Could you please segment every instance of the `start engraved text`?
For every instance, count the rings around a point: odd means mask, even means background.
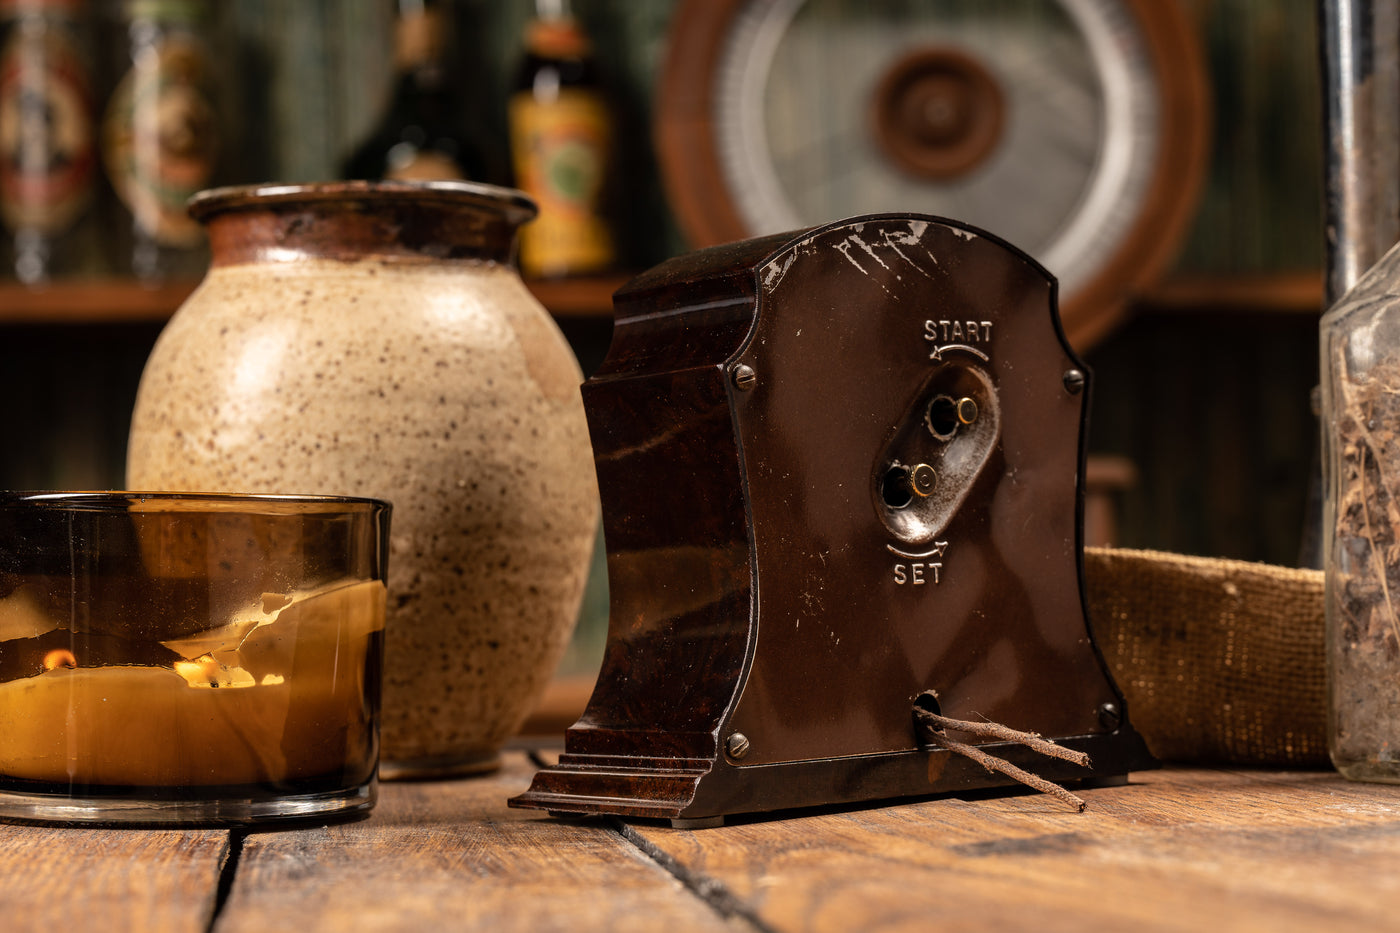
[[[934,320],[930,319],[925,321],[924,330],[924,339],[934,343],[990,343],[993,324],[991,321],[974,321]]]

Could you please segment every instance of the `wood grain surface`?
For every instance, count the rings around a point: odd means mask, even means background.
[[[504,771],[490,777],[439,782],[382,783],[379,803],[368,820],[324,827],[251,834],[244,840],[235,884],[215,930],[219,933],[278,930],[311,931],[444,930],[741,930],[683,888],[680,882],[607,823],[556,821],[537,811],[506,810],[506,797],[525,791],[533,769],[522,754],[511,753]]]
[[[1349,783],[1332,773],[1171,769],[1135,775],[1128,786],[1085,790],[1090,808],[1081,815],[1033,793],[951,798],[765,820],[742,820],[714,829],[683,832],[658,823],[557,820],[537,812],[506,809],[505,799],[524,790],[533,767],[522,753],[511,752],[501,773],[468,780],[383,784],[380,805],[363,821],[252,832],[82,829],[0,825],[0,930],[260,931],[500,930],[797,931],[1271,931],[1395,929],[1400,900],[1400,787]],[[221,898],[220,871],[233,882]]]
[[[1171,770],[1135,775],[1131,785],[1086,791],[1089,811],[1077,814],[1044,797],[1023,795],[969,800],[951,799],[780,821],[753,822],[698,833],[639,826],[634,835],[685,868],[694,885],[720,887],[745,905],[762,926],[777,930],[1034,930],[1041,931],[1394,929],[1400,910],[1400,878],[1391,868],[1400,862],[1400,788],[1350,784],[1334,774]]]
[[[0,928],[9,931],[81,930],[144,933],[182,933],[206,930],[215,912],[221,870],[227,857],[229,833],[219,830],[190,830],[63,828],[0,824]]]

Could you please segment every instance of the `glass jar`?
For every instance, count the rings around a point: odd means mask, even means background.
[[[383,651],[390,507],[382,501],[352,498],[87,492],[30,494],[0,492],[0,769],[0,818],[62,823],[201,824],[252,823],[366,811],[375,803],[380,670]]]
[[[1324,504],[1323,517],[1327,664],[1329,693],[1329,749],[1334,764],[1346,778],[1400,784],[1400,316],[1400,248],[1392,248],[1321,319],[1321,368]]]

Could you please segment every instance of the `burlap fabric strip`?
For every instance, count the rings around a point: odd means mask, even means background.
[[[1169,761],[1308,767],[1327,765],[1322,572],[1261,564],[1139,550],[1086,548],[1085,568],[1088,608],[1097,641],[1127,701],[1130,718],[1156,756]]]

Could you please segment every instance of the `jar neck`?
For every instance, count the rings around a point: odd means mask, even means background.
[[[226,189],[197,196],[190,210],[208,229],[212,266],[328,259],[347,261],[369,258],[385,261],[434,262],[466,260],[514,263],[517,227],[535,213],[532,204],[517,192],[482,185],[422,186],[349,182],[311,186]]]

